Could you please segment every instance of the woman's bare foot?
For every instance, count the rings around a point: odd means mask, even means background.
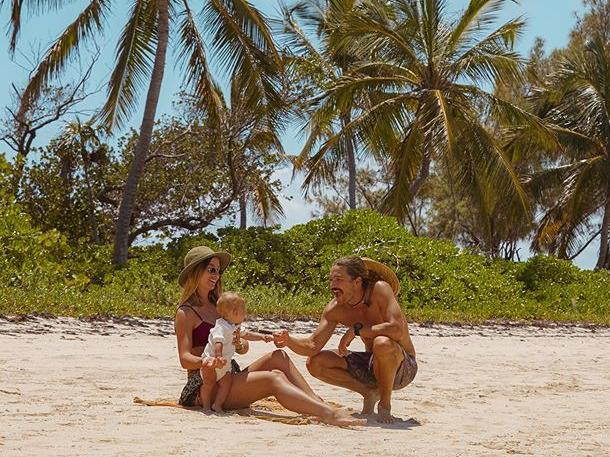
[[[397,418],[391,415],[391,407],[386,408],[379,403],[377,406],[377,419],[376,417],[377,422],[382,423],[390,423],[388,424],[394,423],[400,419]]]
[[[334,409],[329,415],[324,417],[320,417],[321,421],[330,425],[343,426],[366,425],[368,420],[364,419],[359,419],[352,416],[346,411],[341,409]]]
[[[369,415],[374,414],[374,409],[375,405],[379,400],[379,392],[375,389],[371,389],[369,393],[363,396],[363,403],[362,414]]]

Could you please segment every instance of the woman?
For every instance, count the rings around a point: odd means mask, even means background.
[[[200,405],[200,390],[203,384],[201,374],[210,375],[216,367],[216,359],[202,358],[203,351],[208,339],[209,332],[218,317],[215,306],[217,300],[222,292],[221,275],[230,262],[230,255],[225,252],[215,252],[206,246],[199,246],[189,251],[184,260],[184,267],[179,277],[179,283],[183,290],[175,321],[175,329],[180,362],[182,367],[188,370],[188,380],[180,398],[180,404],[187,406]],[[247,407],[254,402],[268,396],[273,396],[286,408],[301,414],[316,416],[323,422],[336,425],[363,425],[363,420],[353,418],[347,412],[327,405],[317,396],[283,350],[276,350],[263,356],[241,371],[235,362],[231,361],[234,374],[232,385],[224,405],[228,409],[235,409]],[[234,343],[239,354],[244,354],[248,349],[248,342],[236,336]]]

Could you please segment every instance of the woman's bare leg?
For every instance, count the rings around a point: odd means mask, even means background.
[[[319,400],[313,398],[290,382],[282,372],[276,371],[257,371],[253,372],[242,372],[234,375],[231,389],[225,403],[226,408],[236,409],[246,407],[257,400],[273,395],[283,407],[300,414],[315,416],[319,418],[324,422],[336,425],[362,425],[367,421],[351,417],[347,412],[330,406]]]
[[[314,392],[301,373],[294,364],[286,352],[280,349],[278,349],[262,356],[248,366],[248,371],[251,372],[278,370],[284,373],[288,380],[294,385],[303,391],[309,396],[317,400],[321,400],[321,398]]]

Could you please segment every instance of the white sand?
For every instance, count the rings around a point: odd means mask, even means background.
[[[481,456],[518,454],[540,456],[610,456],[610,330],[577,328],[485,327],[461,328],[412,326],[414,343],[418,352],[419,372],[413,384],[394,394],[394,414],[412,420],[389,426],[374,424],[346,429],[323,425],[288,425],[235,414],[208,417],[200,412],[167,407],[149,407],[132,404],[134,395],[149,399],[177,398],[186,376],[178,363],[171,322],[163,321],[85,322],[68,319],[33,319],[14,323],[0,317],[0,456],[118,455],[141,456],[193,455],[202,456],[344,456]],[[321,383],[306,373],[303,357],[291,355],[317,392],[327,399],[358,410],[361,401],[356,394]],[[243,366],[273,347],[262,343],[252,343],[250,354],[239,359]],[[259,322],[258,326],[272,328],[275,324]],[[336,335],[329,346],[336,347],[338,339]],[[265,412],[264,403],[253,408]],[[302,322],[294,327],[312,328]],[[290,416],[284,409],[278,413]]]

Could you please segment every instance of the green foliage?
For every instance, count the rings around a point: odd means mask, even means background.
[[[526,290],[534,291],[546,286],[561,285],[569,284],[575,281],[579,271],[571,262],[551,256],[539,256],[531,257],[526,263],[524,263],[518,274],[517,279],[524,283]]]
[[[503,275],[500,267],[480,256],[463,253],[450,242],[413,237],[393,219],[371,211],[349,211],[343,216],[326,217],[293,227],[281,235],[269,229],[249,229],[245,232],[232,229],[220,233],[223,246],[236,257],[231,275],[232,283],[242,288],[251,288],[263,285],[270,287],[282,287],[291,295],[308,294],[312,296],[330,298],[327,283],[328,272],[336,258],[354,253],[381,261],[395,269],[403,287],[400,300],[406,310],[434,309],[464,313],[483,319],[497,317],[514,317],[510,307],[518,307],[521,285]],[[502,310],[501,315],[494,316],[492,310]]]
[[[11,314],[35,312],[82,316],[105,315],[173,316],[179,292],[176,281],[185,254],[192,247],[203,244],[229,251],[233,257],[233,263],[223,276],[224,290],[234,290],[246,297],[250,315],[292,318],[317,318],[331,297],[327,283],[329,269],[338,257],[355,253],[381,261],[395,269],[402,285],[399,301],[410,320],[441,322],[481,322],[489,320],[528,320],[583,321],[610,325],[610,274],[605,271],[580,271],[569,262],[539,255],[523,263],[496,261],[461,250],[451,243],[413,236],[392,218],[367,210],[351,211],[342,216],[325,217],[292,228],[282,233],[275,228],[219,229],[217,236],[206,233],[181,238],[164,246],[152,245],[135,248],[128,266],[118,270],[110,265],[111,246],[69,245],[59,232],[37,230],[17,206],[4,203],[0,207],[0,240],[6,248],[0,255],[0,314]]]

